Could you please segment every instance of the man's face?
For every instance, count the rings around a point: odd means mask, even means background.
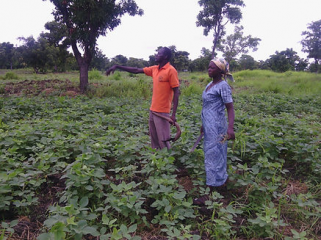
[[[167,56],[166,57],[165,52],[163,48],[162,48],[158,50],[158,52],[155,57],[155,61],[159,63],[165,60],[166,60]]]

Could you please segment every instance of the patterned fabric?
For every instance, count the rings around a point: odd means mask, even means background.
[[[228,177],[227,170],[227,141],[222,141],[227,132],[227,128],[228,126],[225,111],[225,103],[229,103],[233,102],[231,89],[225,80],[213,85],[206,93],[206,90],[211,83],[208,84],[202,95],[203,102],[202,113],[202,121],[204,132],[204,146],[205,162],[206,180],[206,184],[210,186],[220,186],[224,184]]]
[[[229,73],[229,64],[225,59],[221,58],[215,58],[211,60],[218,68],[222,71],[222,75],[224,79],[228,78],[230,81],[234,82],[234,78],[233,78],[232,74]]]

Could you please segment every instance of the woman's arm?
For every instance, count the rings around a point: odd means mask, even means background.
[[[231,140],[235,139],[234,126],[235,113],[234,110],[233,102],[229,103],[226,103],[225,105],[227,110],[228,118],[228,129],[227,131],[228,139],[233,139]]]

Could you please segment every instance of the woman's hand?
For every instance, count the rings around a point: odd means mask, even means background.
[[[204,131],[203,124],[200,129],[200,134],[204,134]]]
[[[228,137],[227,140],[234,140],[235,138],[235,134],[233,129],[229,129],[228,127],[227,133]]]

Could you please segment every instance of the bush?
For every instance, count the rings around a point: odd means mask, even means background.
[[[5,80],[11,80],[15,79],[15,80],[19,79],[18,75],[12,72],[7,72],[3,78]]]
[[[110,79],[116,80],[117,80],[117,81],[121,79],[121,73],[119,72],[115,72],[112,76],[112,78]]]
[[[96,69],[92,69],[92,70],[88,72],[88,79],[91,80],[102,80],[103,78],[103,77],[100,72]]]

